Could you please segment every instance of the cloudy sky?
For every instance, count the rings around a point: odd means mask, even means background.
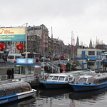
[[[24,23],[28,23],[29,26],[36,25],[34,26],[44,24],[49,30],[49,35],[50,37],[51,27],[52,25],[54,39],[55,38],[58,38],[64,41],[65,44],[69,44],[71,43],[71,39],[72,33],[73,31],[73,36],[75,40],[78,35],[81,44],[82,43],[88,45],[90,38],[95,44],[96,38],[103,42],[107,44],[107,0],[16,0],[0,0],[0,26],[20,26],[24,24]]]

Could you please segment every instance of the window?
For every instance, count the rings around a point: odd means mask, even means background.
[[[18,58],[22,57],[20,56],[15,56],[15,59]]]
[[[59,81],[64,81],[65,76],[64,78],[64,76],[60,76],[59,79]]]
[[[65,81],[68,81],[68,77],[66,77]]]
[[[82,58],[85,58],[85,51],[82,51]]]
[[[90,61],[92,62],[87,62],[87,65],[92,66],[94,66],[95,62]]]
[[[14,59],[14,56],[8,56],[8,59]]]
[[[52,80],[58,80],[58,76],[54,76]]]
[[[50,80],[54,77],[52,76],[50,76],[46,79]]]
[[[83,83],[87,81],[87,78],[80,78],[79,81],[81,83]]]
[[[72,82],[73,80],[73,78],[71,76],[69,79],[69,82]]]
[[[99,51],[97,51],[97,55],[101,55],[101,52]]]
[[[95,55],[95,51],[88,51],[88,55]]]

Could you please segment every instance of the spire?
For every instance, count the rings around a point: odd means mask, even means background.
[[[79,38],[77,36],[76,47],[79,47]]]
[[[75,42],[73,30],[71,33],[71,45],[75,46]]]
[[[51,39],[53,39],[53,35],[52,26],[51,29]]]
[[[93,48],[92,44],[92,40],[90,40],[89,48]]]

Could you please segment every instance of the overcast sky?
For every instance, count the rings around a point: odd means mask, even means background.
[[[29,26],[36,25],[34,26],[38,25],[45,24],[49,31],[49,35],[50,37],[51,27],[52,25],[54,39],[55,38],[58,38],[64,41],[65,44],[70,44],[71,42],[71,37],[72,33],[71,33],[73,30],[74,38],[76,39],[78,35],[81,44],[82,43],[88,45],[90,39],[95,42],[96,40],[96,38],[103,42],[107,44],[107,0],[16,0],[0,0],[0,26],[19,26],[25,24],[23,23],[28,23]]]

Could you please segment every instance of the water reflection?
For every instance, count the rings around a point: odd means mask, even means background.
[[[35,103],[35,98],[31,97],[27,98],[25,98],[25,99],[13,102],[1,105],[0,106],[1,107],[33,107],[32,104],[34,101]]]
[[[39,96],[43,96],[47,97],[45,96],[49,97],[60,96],[66,93],[69,93],[71,91],[66,89],[57,90],[53,89],[55,90],[39,90],[38,92]]]
[[[72,92],[69,90],[39,90],[38,89],[36,98],[28,98],[17,102],[11,103],[7,105],[8,104],[4,105],[1,106],[1,104],[0,107],[90,107],[90,106],[93,107],[102,107],[100,106],[106,107],[107,103],[106,100],[107,102],[107,89],[102,89],[100,90],[88,92],[81,92],[75,93],[77,92]]]
[[[68,107],[70,102],[70,99],[69,101],[66,99],[69,99],[69,92],[71,91],[67,90],[39,90],[38,94],[39,92],[39,96],[38,97],[42,99],[42,104],[41,107],[61,107],[59,106],[64,107],[66,107],[64,106]],[[41,103],[41,101],[39,102],[38,101],[37,99],[37,106],[38,104],[39,103]]]
[[[69,98],[72,99],[80,100],[83,99],[94,99],[94,100],[98,98],[100,95],[100,99],[102,95],[103,96],[106,92],[107,94],[107,88],[105,88],[103,89],[97,90],[84,92],[70,92],[69,94]]]

